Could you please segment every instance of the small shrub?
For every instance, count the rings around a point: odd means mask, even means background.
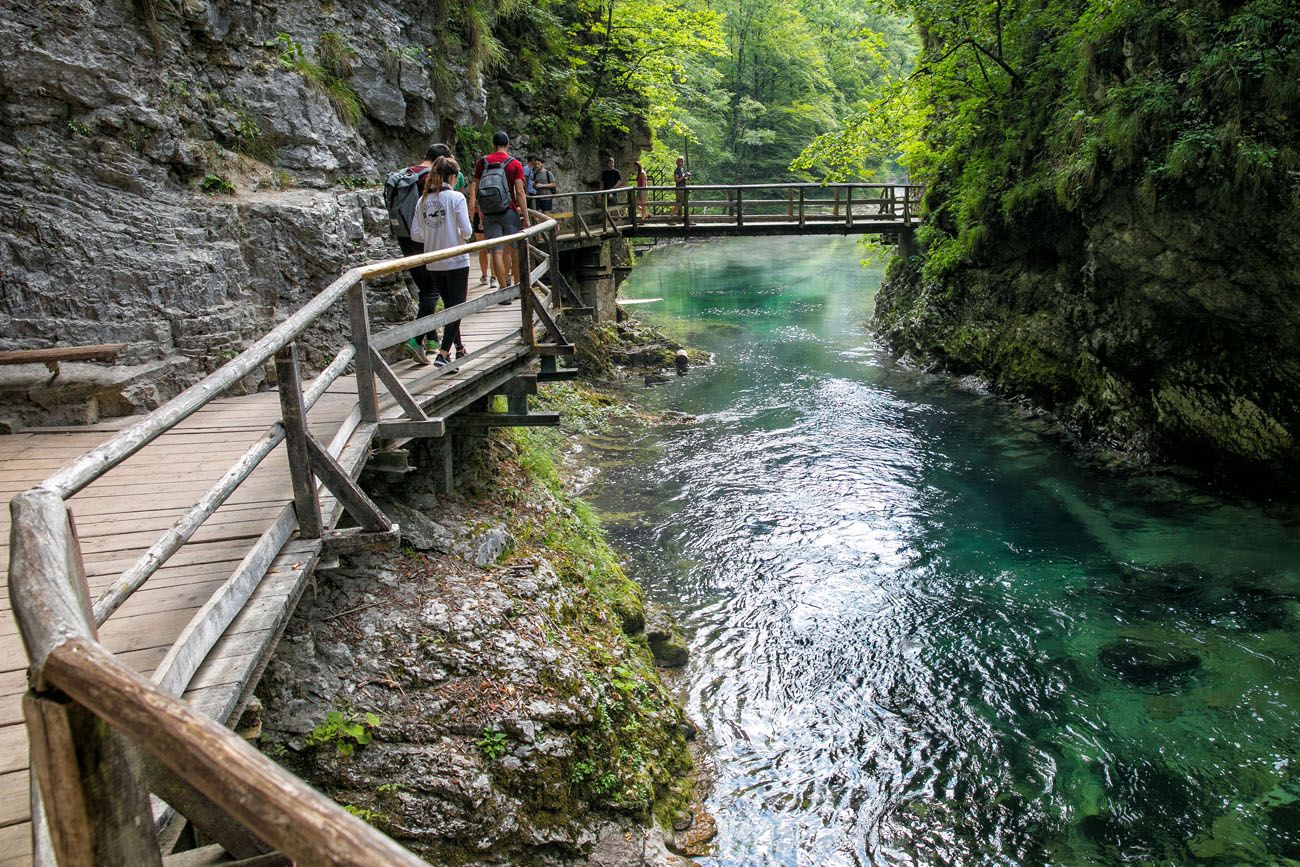
[[[367,808],[349,804],[343,804],[343,809],[353,815],[368,823],[373,823],[383,816],[378,812]]]
[[[507,738],[504,732],[492,726],[486,726],[483,731],[483,737],[475,743],[488,760],[495,760],[505,753],[507,745]]]
[[[214,173],[208,173],[203,177],[199,183],[200,190],[209,195],[229,195],[235,192],[234,184],[224,177]]]
[[[333,746],[339,756],[351,756],[357,746],[365,746],[373,740],[373,732],[380,725],[380,716],[368,711],[364,716],[332,710],[323,722],[317,725],[305,738],[307,744],[314,747]]]

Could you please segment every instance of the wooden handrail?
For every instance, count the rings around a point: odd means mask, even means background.
[[[120,732],[238,822],[297,863],[332,867],[371,867],[375,865],[427,867],[427,863],[348,812],[257,751],[236,734],[146,681],[92,639],[76,636],[57,641],[44,659],[43,670],[51,683]]]
[[[536,224],[506,237],[353,268],[230,361],[153,412],[54,473],[38,487],[13,497],[9,580],[11,603],[30,662],[32,690],[24,700],[32,746],[33,826],[41,857],[64,863],[161,863],[141,774],[120,740],[123,733],[255,834],[301,864],[424,864],[382,834],[351,816],[178,698],[213,644],[242,607],[266,566],[298,525],[293,504],[286,506],[227,581],[189,624],[155,672],[153,683],[133,673],[97,642],[95,630],[184,544],[291,432],[308,453],[311,469],[362,526],[380,533],[392,527],[334,460],[350,434],[371,419],[368,437],[374,435],[381,406],[374,375],[391,373],[377,351],[433,327],[465,318],[501,300],[534,300],[531,283],[553,268],[553,255],[539,252],[527,287],[510,287],[370,338],[364,285],[389,274],[500,245],[517,244],[527,261],[532,254],[528,240],[545,235],[553,251],[558,222],[532,211]],[[273,357],[292,395],[281,395],[287,421],[274,422],[207,492],[90,606],[79,545],[65,501],[177,425]],[[298,382],[293,342],[327,311],[347,298],[354,337],[306,389]],[[359,404],[326,448],[308,434],[304,416],[351,364],[357,371]],[[443,419],[429,419],[400,382],[391,378],[411,417],[439,427]],[[308,491],[301,466],[295,484],[302,504],[315,505],[317,482]],[[525,305],[525,318],[555,328],[540,302]],[[525,336],[518,330],[447,369]],[[111,728],[79,722],[93,712]],[[97,790],[80,778],[97,773]],[[308,520],[303,532],[321,530]]]
[[[128,458],[264,364],[281,348],[299,335],[362,279],[362,270],[354,267],[244,351],[195,385],[191,386],[137,423],[121,431],[103,443],[62,468],[42,482],[41,487],[67,499]]]

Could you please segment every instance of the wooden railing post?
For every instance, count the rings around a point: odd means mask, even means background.
[[[138,756],[130,742],[85,708],[61,693],[46,677],[46,662],[68,640],[95,641],[78,540],[72,518],[60,496],[52,491],[37,489],[16,495],[11,502],[12,526],[9,587],[14,614],[31,666],[32,689],[23,698],[23,711],[28,731],[31,771],[36,783],[31,789],[33,820],[46,823],[34,836],[36,863],[78,867],[105,864],[161,865],[161,857]],[[41,849],[47,839],[53,853]]]
[[[806,187],[800,186],[798,192],[798,224],[801,231],[805,228],[806,218]]]
[[[834,199],[833,212],[833,217],[838,219],[840,215],[840,187],[834,187],[833,190]]]
[[[315,539],[322,537],[323,524],[307,439],[306,411],[303,403],[300,368],[295,342],[276,352],[275,362],[280,403],[285,432],[285,442],[300,538]]]
[[[549,265],[548,271],[550,278],[552,305],[558,310],[563,310],[561,283],[563,279],[559,272],[559,259],[557,233],[557,227],[553,227],[547,234]]]
[[[530,283],[530,273],[528,244],[526,239],[521,239],[518,243],[519,266],[523,276],[519,283],[522,331],[522,335],[526,345],[532,348],[536,342],[533,322],[535,315],[532,290]]]
[[[846,188],[846,226],[851,229],[853,226],[853,195],[854,187],[851,185]]]
[[[737,227],[743,227],[744,223],[743,204],[743,191],[738,188],[735,190],[736,196],[736,211]]]
[[[632,227],[636,229],[639,225],[639,219],[638,196],[640,192],[639,188],[633,186],[628,191],[628,211]]]
[[[689,230],[690,226],[690,213],[689,186],[682,186],[683,226],[685,230]]]
[[[359,280],[349,291],[349,306],[352,341],[355,348],[354,366],[356,377],[360,412],[362,421],[374,423],[378,421],[378,393],[371,362],[370,334],[364,281]]]
[[[794,190],[787,188],[786,195],[787,202],[786,213],[787,221],[792,221],[794,218]]]

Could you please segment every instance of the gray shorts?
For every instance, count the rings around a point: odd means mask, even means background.
[[[493,239],[520,232],[522,228],[521,221],[517,212],[512,209],[508,209],[500,214],[484,214],[482,222],[483,235],[485,239]]]

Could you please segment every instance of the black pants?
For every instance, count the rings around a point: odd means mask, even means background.
[[[433,277],[433,273],[422,265],[409,271],[418,291],[418,307],[417,318],[422,318],[435,313],[439,295]],[[425,252],[423,243],[417,239],[397,237],[403,256],[419,255]],[[420,342],[439,340],[436,330],[419,337]]]
[[[468,289],[469,267],[463,267],[444,271],[429,271],[438,292],[441,296],[445,310],[466,302]],[[445,326],[441,343],[441,350],[445,353],[449,353],[453,345],[460,344],[460,321],[452,321]],[[423,311],[423,300],[420,307]]]

